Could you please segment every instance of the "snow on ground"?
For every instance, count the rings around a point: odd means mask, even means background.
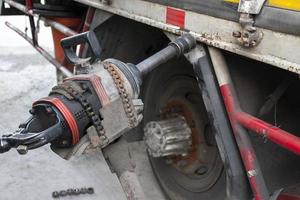
[[[48,145],[39,149],[31,151],[26,155],[18,155],[16,151],[12,150],[5,154],[0,154],[0,199],[3,200],[42,200],[52,199],[52,192],[56,190],[85,187],[94,187],[95,191],[94,195],[77,196],[63,199],[93,199],[114,200],[125,199],[120,185],[116,177],[110,171],[104,160],[97,155],[85,156],[75,158],[70,161],[65,161],[52,152]],[[24,30],[25,17],[0,17],[0,135],[7,132],[15,130],[19,124],[29,117],[28,111],[33,101],[47,95],[56,82],[55,69],[26,42],[15,33],[4,26],[4,21],[9,21]],[[49,28],[42,28],[40,36],[41,42],[40,44],[47,49],[52,49],[51,33]]]

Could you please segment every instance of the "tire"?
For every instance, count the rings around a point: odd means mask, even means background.
[[[143,98],[145,107],[144,110],[144,126],[150,121],[159,120],[165,102],[172,101],[172,99],[183,98],[188,97],[184,94],[188,94],[193,96],[193,98],[189,98],[188,107],[193,109],[192,114],[196,121],[196,129],[205,132],[208,125],[208,119],[197,82],[194,76],[192,67],[184,58],[174,60],[165,65],[158,68],[149,75],[143,85]],[[211,161],[210,167],[207,173],[208,175],[195,176],[187,175],[181,171],[175,166],[166,162],[166,158],[154,158],[149,156],[153,171],[158,181],[167,197],[172,200],[181,200],[186,199],[191,200],[212,199],[217,200],[226,198],[226,176],[214,138],[209,132],[204,136],[206,144],[213,152],[212,157],[215,157]],[[198,117],[197,113],[201,113]]]

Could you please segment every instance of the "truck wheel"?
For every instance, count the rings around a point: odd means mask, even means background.
[[[144,111],[144,126],[151,121],[158,121],[174,114],[178,114],[184,117],[192,132],[192,143],[187,155],[175,155],[160,157],[153,157],[149,155],[150,162],[154,173],[161,187],[168,198],[174,200],[189,199],[187,200],[212,199],[217,200],[226,198],[226,181],[225,170],[223,170],[223,166],[214,137],[211,132],[207,115],[199,89],[198,84],[194,76],[192,66],[184,59],[180,59],[169,63],[154,70],[147,78],[143,87],[143,97],[145,106]]]

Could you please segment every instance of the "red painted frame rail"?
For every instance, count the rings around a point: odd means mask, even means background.
[[[240,107],[231,79],[226,62],[221,51],[209,46],[209,52],[212,59],[213,66],[223,99],[235,137],[241,156],[248,178],[255,200],[269,200],[270,198],[275,199],[294,200],[300,197],[298,196],[279,195],[271,197],[264,180],[260,167],[250,140],[244,128],[246,128],[256,133],[286,149],[300,156],[300,138],[295,135],[288,132],[244,112]]]
[[[255,117],[244,112],[237,106],[238,104],[235,99],[233,95],[233,86],[229,84],[224,85],[220,86],[221,91],[225,104],[226,109],[230,112],[231,119],[231,123],[237,123],[250,130],[256,133],[286,149],[300,156],[300,138],[292,134],[277,127]]]

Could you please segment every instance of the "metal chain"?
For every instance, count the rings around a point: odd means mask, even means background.
[[[137,120],[134,111],[134,107],[128,93],[127,92],[124,85],[124,81],[122,79],[120,75],[116,69],[116,66],[110,63],[108,63],[104,62],[104,69],[106,69],[108,71],[111,76],[118,91],[121,98],[126,115],[128,117],[129,121],[129,125],[133,128],[137,122]]]
[[[76,196],[82,194],[94,194],[94,188],[91,187],[87,188],[83,187],[85,188],[82,188],[78,189],[80,188],[73,189],[71,188],[66,190],[56,191],[53,192],[52,195],[53,198],[58,198],[67,196],[71,196],[75,195]]]
[[[106,141],[107,139],[104,128],[102,125],[100,117],[94,112],[92,107],[90,103],[88,101],[82,94],[83,93],[77,90],[70,84],[65,84],[68,82],[64,83],[54,87],[53,89],[56,90],[63,90],[70,94],[76,100],[82,105],[89,118],[92,122],[94,126],[102,141]],[[75,84],[75,82],[72,82],[72,84]]]

